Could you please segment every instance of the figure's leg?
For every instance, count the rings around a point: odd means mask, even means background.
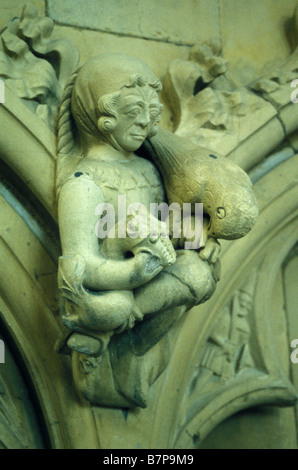
[[[93,355],[98,355],[103,353],[108,346],[111,336],[115,333],[120,333],[126,329],[131,329],[134,325],[136,320],[141,320],[143,316],[134,301],[133,295],[132,291],[111,291],[107,292],[100,292],[92,294],[87,292],[78,296],[74,300],[65,299],[64,304],[62,308],[63,312],[61,317],[63,324],[69,328],[73,333],[70,337],[67,343],[70,349],[86,354]]]
[[[190,308],[195,305],[205,302],[214,292],[218,278],[218,264],[214,265],[202,260],[197,252],[193,250],[182,250],[177,252],[177,259],[175,263],[161,272],[161,273],[148,283],[134,290],[135,302],[144,315],[148,314],[157,313],[167,309],[182,305],[185,305]]]
[[[65,301],[65,310],[62,316],[62,322],[71,329],[76,331],[87,330],[105,332],[122,328],[127,323],[133,321],[133,292],[125,290],[123,291],[118,291],[98,292],[94,293],[84,292],[81,296],[76,298],[76,303],[69,300]]]
[[[86,354],[96,355],[101,354],[106,348],[112,335],[133,327],[135,320],[141,320],[144,315],[155,314],[183,305],[188,309],[205,301],[213,294],[218,278],[218,265],[214,265],[202,260],[197,252],[193,250],[182,250],[177,252],[177,260],[173,265],[165,269],[147,284],[132,291],[112,291],[99,293],[95,296],[87,292],[76,304],[66,301],[65,310],[62,320],[65,325],[78,334],[73,335],[68,342],[70,348]],[[98,339],[98,344],[93,340]]]

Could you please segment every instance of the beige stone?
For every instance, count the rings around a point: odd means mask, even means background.
[[[241,412],[226,420],[209,435],[199,448],[204,449],[298,449],[294,438],[295,434],[295,418],[291,410],[287,409],[268,407],[259,408]]]
[[[295,247],[289,258],[284,270],[284,275],[286,286],[286,290],[285,297],[287,305],[287,309],[289,321],[289,337],[292,343],[294,339],[298,340],[297,329],[298,328],[297,321],[297,317],[295,313],[297,302],[297,291],[295,287],[295,282],[297,266],[297,252]],[[291,363],[290,368],[290,373],[294,384],[297,390],[298,384],[298,376],[297,363]],[[291,348],[292,353],[293,352],[294,348]],[[297,411],[297,404],[296,406],[296,413]],[[297,345],[297,342],[294,343]]]
[[[197,0],[186,0],[182,3],[178,0],[165,0],[161,2],[154,0],[147,2],[146,0],[121,2],[117,0],[103,0],[99,3],[88,0],[83,2],[78,2],[74,0],[65,0],[61,2],[54,0],[49,0],[48,5],[49,14],[55,20],[62,23],[83,28],[87,28],[122,35],[140,37],[179,44],[192,45],[197,42],[209,40],[211,30],[212,32],[212,41],[219,42],[219,34],[218,3],[214,0],[201,2]],[[127,22],[123,22],[123,17],[130,18]],[[201,27],[197,28],[198,21],[202,22]]]
[[[167,68],[169,67],[172,61],[178,57],[182,59],[188,58],[190,47],[181,45],[179,46],[165,42],[159,42],[138,38],[134,38],[87,30],[55,25],[52,37],[55,39],[66,38],[76,45],[80,53],[80,61],[82,65],[88,58],[96,56],[101,53],[115,53],[120,52],[130,54],[140,57],[151,67],[156,75],[163,83],[165,77]],[[168,106],[166,106],[163,113],[161,122],[163,126],[172,129],[172,115]],[[161,101],[167,104],[167,99],[162,91]]]
[[[296,132],[295,132],[289,136],[289,140],[291,145],[294,149],[296,151],[298,151],[298,133]]]
[[[50,16],[58,18],[52,33],[53,20],[36,15],[45,7],[41,1],[21,12],[24,2],[1,2],[0,13],[22,17],[11,22],[1,37],[0,78],[4,80],[5,102],[0,104],[0,253],[0,322],[7,362],[0,361],[0,408],[10,422],[0,418],[0,447],[17,448],[31,447],[115,449],[161,449],[246,448],[297,448],[297,365],[293,360],[291,342],[297,337],[297,326],[297,105],[291,101],[291,82],[297,75],[297,12],[294,1],[278,2],[191,2],[196,15],[190,18],[189,3],[175,2],[176,12],[164,1],[158,18],[150,14],[155,2],[129,2],[119,22],[120,5],[102,2],[103,19],[95,17],[99,2],[77,2],[75,11],[65,11],[74,2],[48,2]],[[188,233],[184,226],[181,238],[171,238],[163,224],[157,222],[154,237],[146,230],[134,239],[128,237],[139,228],[131,215],[115,231],[125,230],[125,239],[105,239],[99,252],[99,202],[115,202],[119,193],[125,194],[128,202],[174,201],[179,196],[181,202],[202,200],[206,204],[201,251],[183,249]],[[95,74],[94,65],[78,70],[78,49],[81,54],[80,65],[103,52],[131,54],[144,60],[151,68],[135,59],[129,71],[145,74],[145,84],[139,77],[132,88],[123,85],[123,62],[118,55],[116,69],[108,62]],[[256,212],[247,225],[248,199],[255,210],[254,192],[260,210],[255,224]],[[123,103],[136,98],[140,110],[122,108]],[[131,135],[126,132],[130,118],[139,131]],[[29,389],[26,410],[20,386]],[[254,186],[249,180],[235,163],[248,170]],[[18,381],[16,371],[25,378],[22,386]],[[234,208],[240,202],[236,224]]]
[[[253,0],[246,2],[230,0],[221,0],[220,5],[220,11],[223,52],[223,56],[231,62],[232,66],[232,77],[238,85],[242,84],[246,84],[255,79],[263,72],[266,64],[275,64],[287,58],[293,50],[293,44],[289,40],[291,19],[297,4],[296,0],[289,0],[285,2],[281,0],[273,2],[269,0],[264,0],[260,2]],[[294,48],[296,44],[294,41]]]
[[[204,202],[203,188],[206,186],[206,194],[211,191],[205,184],[191,199],[186,199],[179,189],[166,184],[166,169],[158,165],[164,180],[164,187],[155,166],[135,153],[147,139],[154,144],[152,155],[163,155],[169,142],[171,152],[180,140],[178,136],[172,144],[169,132],[164,134],[157,130],[162,108],[159,99],[161,84],[146,63],[130,55],[118,54],[102,54],[88,61],[71,79],[73,90],[64,97],[59,120],[63,125],[58,132],[58,154],[59,176],[57,181],[59,226],[63,253],[60,258],[58,283],[61,296],[61,315],[63,324],[69,328],[72,335],[66,345],[81,355],[74,356],[74,372],[77,387],[88,400],[99,405],[120,407],[147,406],[151,386],[165,367],[163,357],[156,357],[156,370],[146,366],[146,354],[169,329],[175,317],[191,307],[207,300],[213,294],[218,277],[218,245],[216,238],[244,236],[251,227],[248,223],[251,207],[256,218],[256,201],[241,201],[248,203],[243,212],[248,216],[241,221],[241,214],[234,221],[228,204],[218,208],[218,212],[213,221],[213,211],[210,207],[211,226],[206,245],[199,257],[196,251],[184,249],[185,242],[175,251],[165,223],[161,224],[151,210],[150,203],[165,203],[165,190],[169,201]],[[240,168],[215,161],[208,156],[200,156],[206,167],[206,178],[210,179],[211,167],[222,168],[222,173],[227,175],[226,181],[221,177],[226,192],[231,188],[231,175],[239,169],[238,178],[245,177],[245,184],[251,193],[251,181]],[[102,214],[98,205],[112,202],[115,219],[108,228],[108,235],[117,239],[105,241],[99,228]],[[126,218],[127,205],[121,211],[116,208],[118,195],[128,197],[128,204],[141,204],[142,208],[132,213],[135,219]],[[74,160],[76,154],[84,156],[70,167],[63,162]],[[222,232],[215,219],[225,219],[227,211],[227,224],[223,223]],[[143,345],[138,345],[139,330],[143,336]],[[203,163],[199,158],[190,174]],[[142,219],[146,229],[139,236]],[[133,347],[124,346],[128,336]],[[184,234],[185,240],[191,239],[185,228]],[[155,233],[151,225],[147,228],[148,224],[156,222]],[[152,138],[160,133],[158,144]],[[107,381],[102,383],[102,374],[106,375]],[[71,126],[71,116],[77,127]],[[176,238],[181,240],[181,230]],[[122,359],[113,360],[120,354]],[[120,230],[125,233],[118,238]]]
[[[2,0],[1,5],[1,10],[0,31],[15,17],[19,17],[23,8],[28,2],[25,0]],[[38,10],[39,14],[44,15],[45,11],[45,0],[34,0],[31,2]]]

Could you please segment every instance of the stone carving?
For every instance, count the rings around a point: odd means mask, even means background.
[[[185,137],[195,143],[210,148],[213,153],[220,153],[239,164],[243,168],[247,170],[261,158],[266,156],[267,146],[265,153],[262,144],[263,140],[260,136],[260,130],[265,126],[275,131],[268,131],[274,140],[272,149],[278,146],[284,138],[296,129],[296,117],[290,102],[289,88],[291,80],[295,79],[297,75],[297,47],[288,59],[274,68],[270,67],[267,73],[253,82],[236,86],[229,74],[229,64],[221,58],[219,49],[205,45],[200,45],[193,48],[189,55],[189,60],[178,59],[172,62],[167,72],[166,89],[168,100],[172,110],[175,134]]]
[[[209,238],[234,239],[244,237],[251,229],[257,220],[257,203],[252,190],[252,184],[248,176],[242,169],[232,162],[216,156],[206,149],[195,145],[190,145],[187,140],[165,131],[160,131],[158,136],[150,140],[153,158],[160,170],[163,177],[168,199],[170,203],[178,202],[182,207],[184,203],[194,204],[200,201],[204,206],[204,212],[210,219],[207,232]],[[163,144],[159,136],[163,136],[165,143]]]
[[[2,377],[0,377],[0,448],[29,448],[29,444],[28,437],[25,432],[21,432],[22,428],[22,424],[19,418],[19,413],[16,404],[17,400],[12,397]]]
[[[265,328],[261,331],[258,322],[268,326],[265,315],[269,314],[258,303],[260,276],[262,270],[268,271],[268,263],[262,263],[258,269],[254,268],[229,299],[224,307],[218,311],[217,319],[207,339],[203,345],[196,349],[197,357],[197,365],[190,369],[189,384],[181,395],[181,403],[175,425],[176,432],[174,447],[184,448],[187,442],[194,448],[200,445],[212,426],[211,422],[218,419],[222,419],[226,408],[232,407],[235,412],[246,407],[248,400],[253,407],[264,402],[264,391],[266,388],[266,403],[277,403],[279,394],[282,402],[286,405],[295,402],[296,393],[289,381],[283,375],[280,369],[275,367],[273,363],[278,362],[278,353],[266,356],[264,352],[270,343],[272,336],[272,331],[266,337]]]
[[[96,70],[96,59],[77,69],[78,55],[69,43],[50,40],[51,24],[50,18],[39,18],[32,7],[26,7],[20,19],[14,19],[2,34],[1,76],[5,79],[7,100],[0,108],[2,126],[0,130],[1,155],[7,166],[5,176],[14,183],[14,172],[25,182],[24,200],[31,190],[46,209],[41,223],[32,208],[25,213],[23,202],[14,200],[11,187],[1,188],[1,250],[7,272],[1,273],[0,286],[9,307],[1,300],[1,313],[25,359],[40,400],[53,447],[112,447],[125,434],[125,446],[136,445],[136,439],[149,448],[196,447],[214,426],[230,415],[251,405],[266,404],[293,405],[297,396],[271,349],[270,325],[275,272],[293,241],[290,224],[295,214],[294,183],[288,184],[282,173],[295,174],[294,159],[280,166],[267,185],[261,179],[258,196],[263,202],[262,223],[243,241],[224,246],[223,257],[225,278],[210,301],[184,315],[192,306],[204,303],[212,295],[219,277],[219,239],[233,239],[245,235],[254,224],[258,212],[248,177],[230,161],[239,156],[243,168],[251,167],[297,125],[288,85],[296,70],[294,53],[278,86],[276,72],[272,71],[246,87],[238,88],[230,81],[227,65],[216,48],[204,45],[194,47],[187,62],[171,64],[165,88],[174,112],[175,134],[160,128],[154,136],[162,108],[159,102],[159,83],[146,64],[128,57],[124,75],[119,55],[116,74],[104,63]],[[123,226],[116,209],[116,234],[125,231],[125,237],[99,239],[95,232],[97,224],[104,219],[97,210],[99,204],[111,204],[116,208],[118,194],[126,196],[127,203],[178,202],[205,202],[203,245],[198,251],[184,249],[185,238],[164,237],[165,226],[155,219],[157,230],[153,238],[148,231],[135,238],[129,236],[138,228],[131,213]],[[127,120],[119,113],[119,103],[131,95],[139,97],[146,111],[150,108],[152,121],[133,137],[125,134]],[[48,213],[56,220],[55,163],[60,228],[63,253],[59,261],[60,317],[56,305],[56,273],[60,239],[50,225]],[[69,373],[70,358],[54,353],[53,344],[62,331],[65,335],[59,345],[60,351],[70,353],[76,387],[92,404],[80,400]],[[261,268],[257,283],[243,283],[251,266]],[[84,73],[93,83],[89,89],[78,84]],[[57,163],[55,157],[57,115],[60,104]],[[24,299],[14,294],[17,283],[22,285]],[[238,226],[233,219],[235,205],[239,205]],[[283,133],[273,133],[271,123],[283,128]],[[13,431],[22,442],[19,424]],[[141,75],[133,87],[130,76]],[[106,95],[112,95],[114,102],[110,105]],[[253,286],[257,294],[251,305]],[[136,437],[136,421],[141,435]],[[109,407],[128,408],[113,411]],[[137,405],[148,410],[133,409]],[[21,445],[28,446],[25,437]]]
[[[66,81],[73,68],[77,64],[79,57],[76,48],[66,40],[54,40],[50,38],[54,24],[50,18],[38,16],[37,10],[32,4],[28,4],[24,8],[20,18],[13,19],[1,35],[2,47],[0,54],[0,76],[5,78],[7,84],[30,108],[35,113],[49,124],[51,128],[55,129],[61,97]]]
[[[114,406],[146,405],[146,396],[136,400],[137,383],[149,383],[145,373],[138,372],[130,385],[131,391],[124,394],[119,376],[119,365],[110,364],[110,356],[122,350],[122,361],[127,358],[126,370],[136,359],[131,358],[131,344],[125,345],[128,335],[130,344],[136,334],[135,327],[143,321],[141,327],[145,351],[150,350],[156,341],[150,331],[155,315],[154,328],[168,316],[163,314],[179,307],[185,310],[206,301],[214,292],[219,270],[219,238],[232,239],[242,237],[252,228],[257,216],[257,206],[248,176],[236,165],[219,158],[165,131],[156,131],[162,109],[158,95],[162,85],[144,62],[131,56],[110,54],[91,59],[71,76],[64,95],[59,121],[59,147],[57,181],[59,223],[63,254],[59,262],[59,282],[62,322],[73,332],[67,340],[68,347],[77,353],[78,367],[84,369],[85,381],[90,371],[99,377],[109,369],[113,377],[118,376],[117,399],[113,385],[97,387],[88,385],[82,389],[81,379],[76,382],[87,398],[96,403]],[[132,221],[123,221],[123,213],[115,213],[117,229],[112,225],[114,240],[96,238],[95,228],[98,222],[97,208],[99,204],[111,204],[116,209],[118,195],[125,196],[130,204],[140,205],[149,212],[151,203],[173,202],[194,204],[203,203],[207,219],[205,230],[205,241],[201,251],[183,249],[183,241],[175,240],[175,250],[169,235],[156,218],[156,236],[131,237]],[[145,141],[145,150],[160,169],[164,185],[154,165],[142,156],[142,145]],[[173,314],[169,324],[160,328],[159,338],[164,335],[173,321]],[[138,208],[135,212],[140,218],[141,212]],[[142,366],[138,357],[138,368]],[[143,222],[148,222],[143,214]]]
[[[255,282],[255,272],[245,285],[234,294],[228,305],[226,305],[221,315],[217,324],[207,341],[201,353],[199,372],[195,380],[202,396],[206,391],[206,387],[214,390],[214,384],[219,385],[236,376],[242,370],[246,368],[251,368],[255,365],[251,356],[249,344],[250,335],[249,316],[253,307],[253,297]],[[217,380],[209,382],[212,375],[216,376]],[[206,382],[206,376],[210,377]]]

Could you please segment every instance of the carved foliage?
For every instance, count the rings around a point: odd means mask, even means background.
[[[38,16],[37,9],[30,3],[24,7],[21,18],[13,19],[1,35],[2,49],[0,53],[0,76],[6,80],[6,84],[39,116],[49,124],[51,128],[55,127],[58,110],[65,82],[73,69],[77,65],[79,57],[78,52],[74,45],[64,40],[51,40],[54,23],[50,18]]]
[[[241,150],[237,148],[249,138],[254,135],[256,142],[249,146],[251,151],[260,152],[258,147],[262,147],[262,140],[258,139],[258,131],[277,117],[276,147],[281,142],[284,136],[294,131],[297,127],[297,121],[290,98],[291,93],[290,82],[296,78],[298,70],[297,63],[298,49],[283,63],[273,69],[271,64],[269,71],[252,83],[236,87],[229,73],[227,62],[220,55],[220,51],[207,45],[202,45],[193,47],[188,60],[174,60],[170,66],[167,74],[165,88],[169,103],[172,109],[175,131],[178,135],[185,136],[197,143],[227,156],[235,150],[240,154]],[[292,30],[297,45],[297,25]],[[262,151],[260,157],[267,155]],[[293,22],[297,21],[297,12]]]
[[[251,123],[251,116],[257,112],[264,114],[264,107],[267,119],[272,113],[270,106],[258,97],[249,92],[244,88],[233,90],[225,73],[227,69],[227,63],[220,57],[212,53],[211,49],[206,46],[202,46],[191,52],[189,61],[175,60],[169,67],[166,82],[166,90],[174,116],[175,132],[179,135],[188,137],[194,142],[216,150],[223,154],[228,154],[245,136],[256,125]],[[197,53],[204,50],[205,55]],[[208,62],[205,58],[208,50]]]

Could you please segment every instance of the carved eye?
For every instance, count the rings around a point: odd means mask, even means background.
[[[154,244],[158,241],[158,235],[156,234],[152,234],[154,235],[150,236],[150,241],[153,245]]]
[[[216,217],[220,219],[223,219],[225,217],[226,213],[225,209],[222,207],[218,207],[216,210]]]
[[[150,117],[151,119],[155,119],[159,117],[160,111],[158,108],[150,108]]]
[[[139,114],[140,110],[139,108],[136,108],[132,109],[126,113],[129,117],[135,117]]]

